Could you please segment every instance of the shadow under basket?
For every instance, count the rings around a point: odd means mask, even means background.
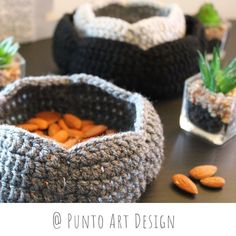
[[[126,91],[96,77],[85,74],[66,76],[28,77],[7,86],[0,94],[0,123],[0,202],[135,202],[145,190],[146,186],[155,178],[160,169],[163,158],[163,131],[159,117],[151,103],[139,94]],[[17,127],[15,125],[26,121],[37,113],[46,110],[56,111],[62,113],[72,113],[84,119],[91,119],[98,123],[106,124],[110,128],[118,130],[116,134],[93,138],[87,141],[77,144],[68,150],[55,141],[42,137]]]

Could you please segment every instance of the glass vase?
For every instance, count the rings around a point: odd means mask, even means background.
[[[0,65],[0,87],[1,89],[10,83],[25,76],[25,70],[26,64],[24,59],[20,54],[16,54],[12,60],[10,64],[2,65]]]
[[[207,56],[210,61],[212,58],[212,56],[213,48],[219,46],[220,48],[220,54],[222,59],[224,58],[225,54],[225,49],[227,40],[229,36],[229,32],[231,27],[231,23],[228,21],[223,21],[220,26],[210,27],[211,26],[206,26],[204,27],[205,35],[207,42],[207,50],[208,54]]]
[[[234,90],[226,95],[221,93],[214,93],[209,90],[204,86],[199,74],[198,74],[185,81],[185,84],[182,107],[180,118],[180,127],[184,130],[188,132],[192,133],[204,138],[214,144],[219,145],[223,144],[236,135],[236,101],[235,90]]]

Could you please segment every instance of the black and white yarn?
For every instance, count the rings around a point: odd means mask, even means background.
[[[86,73],[96,75],[111,81],[117,85],[130,90],[134,90],[143,94],[153,99],[159,99],[170,98],[182,94],[183,86],[186,79],[199,72],[198,63],[198,57],[197,50],[203,51],[205,47],[204,27],[194,18],[186,16],[187,29],[185,38],[181,39],[159,45],[151,48],[145,51],[134,45],[128,43],[100,38],[89,37],[84,37],[78,34],[73,23],[73,15],[67,14],[61,19],[56,28],[53,40],[53,52],[55,61],[63,74]]]
[[[159,172],[163,158],[163,130],[159,117],[151,103],[139,94],[126,91],[110,83],[93,76],[84,74],[69,76],[62,76],[30,77],[18,81],[6,87],[0,94],[0,190],[0,202],[136,202],[145,190],[147,184],[151,182]],[[99,123],[103,123],[118,130],[117,134],[94,138],[76,145],[67,151],[54,141],[50,140],[16,127],[13,125],[26,120],[37,112],[43,110],[52,110],[60,112],[71,112],[85,119],[92,119]]]
[[[144,50],[146,50],[154,46],[182,38],[185,34],[186,30],[186,24],[184,14],[181,8],[176,4],[165,5],[163,4],[159,4],[154,1],[141,0],[137,1],[130,1],[123,3],[119,1],[115,4],[108,0],[98,6],[87,3],[80,6],[74,15],[74,23],[78,31],[85,37],[95,37],[115,40],[130,43],[136,45]],[[133,14],[137,21],[130,23],[126,18],[130,19]],[[146,12],[147,18],[142,18],[141,10]],[[147,14],[148,9],[151,14]],[[120,16],[118,16],[117,12],[120,12]],[[114,11],[114,17],[112,14]],[[109,16],[106,15],[108,12]]]

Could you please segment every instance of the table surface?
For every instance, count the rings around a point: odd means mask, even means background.
[[[147,187],[146,191],[140,200],[142,202],[190,202],[194,203],[199,202],[236,202],[236,137],[231,140],[224,145],[219,147],[210,144],[199,138],[182,131],[179,127],[179,118],[182,102],[182,98],[178,98],[173,100],[163,101],[155,101],[154,103],[162,120],[164,128],[165,142],[165,160],[159,175],[153,183]],[[226,179],[226,186],[221,190],[211,190],[203,187],[198,184],[199,194],[195,197],[184,193],[171,184],[171,179],[172,175],[178,173],[183,173],[187,174],[190,168],[201,164],[213,164],[218,166],[218,174]],[[35,76],[56,73],[58,70],[53,61],[52,54],[52,41],[49,39],[23,45],[19,51],[27,61],[27,75],[33,75]],[[236,49],[235,45],[236,35],[236,20],[233,24],[226,47],[226,55],[224,63],[236,56]]]

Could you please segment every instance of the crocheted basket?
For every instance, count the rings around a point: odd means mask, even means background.
[[[113,82],[117,85],[131,90],[135,90],[153,99],[160,98],[167,98],[174,97],[182,93],[184,83],[185,79],[199,72],[198,63],[198,57],[197,50],[203,51],[205,47],[205,40],[203,27],[197,20],[189,16],[186,16],[187,28],[187,34],[184,38],[153,47],[145,51],[134,45],[122,42],[100,38],[88,38],[80,36],[77,32],[73,23],[73,15],[66,15],[61,19],[56,28],[53,41],[53,52],[54,58],[62,73],[69,74],[80,72],[97,75]]]
[[[159,117],[151,103],[139,94],[128,92],[96,77],[84,74],[69,76],[63,76],[31,77],[20,80],[6,87],[0,94],[0,148],[0,202],[135,202],[145,190],[147,184],[151,182],[159,172],[163,158],[163,131]],[[94,138],[76,145],[69,150],[65,149],[56,142],[19,128],[13,125],[23,122],[41,110],[53,110],[61,113],[68,112],[74,113],[84,119],[92,119],[98,123],[103,123],[119,131],[117,134]]]
[[[79,6],[74,15],[73,22],[78,32],[85,37],[96,37],[116,40],[133,44],[145,50],[159,44],[172,41],[184,37],[186,30],[186,24],[184,14],[181,8],[176,4],[161,4],[151,0],[141,0],[121,2],[119,0],[117,3],[110,0],[106,0],[103,4],[98,5],[89,3],[83,4]]]

